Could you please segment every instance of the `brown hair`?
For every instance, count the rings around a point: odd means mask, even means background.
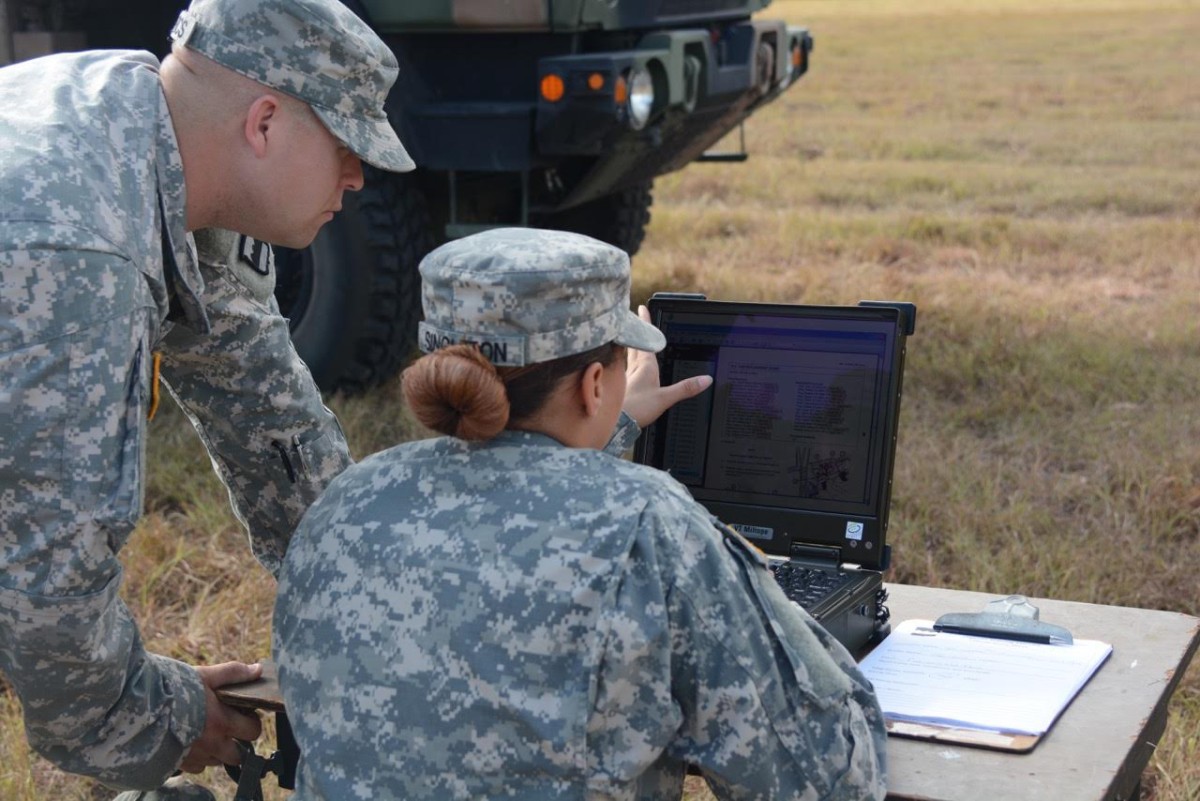
[[[405,399],[420,422],[433,430],[465,440],[488,440],[513,423],[524,422],[536,414],[565,377],[577,374],[592,363],[599,362],[607,368],[625,353],[625,348],[613,342],[586,352],[523,367],[496,367],[483,356],[474,344],[459,344],[440,349],[422,357],[405,370],[402,376],[402,386]]]

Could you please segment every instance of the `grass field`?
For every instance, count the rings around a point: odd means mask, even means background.
[[[658,181],[653,223],[634,270],[637,301],[657,290],[703,291],[716,298],[828,303],[889,298],[918,303],[918,332],[910,344],[890,540],[894,546],[893,581],[1159,608],[1200,615],[1200,53],[1200,2],[1127,0],[777,0],[767,12],[811,27],[817,42],[811,74],[746,128],[751,160],[743,165],[697,165]],[[272,585],[254,564],[199,445],[179,415],[167,413],[153,424],[148,515],[126,552],[125,594],[152,649],[198,663],[267,654]],[[1200,668],[1193,666],[1172,702],[1168,729],[1142,783],[1152,801],[1196,801],[1200,794]],[[27,753],[14,703],[0,697],[0,799],[105,799],[87,782],[62,775]],[[362,399],[333,399],[358,457],[412,435],[393,386]],[[233,784],[212,773],[208,781],[230,798]]]

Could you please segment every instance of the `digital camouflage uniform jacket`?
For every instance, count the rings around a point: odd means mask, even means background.
[[[162,377],[196,424],[263,565],[276,571],[296,522],[327,481],[350,462],[343,436],[289,342],[287,326],[271,296],[273,277],[264,246],[232,236],[212,236],[202,265],[186,228],[182,163],[158,77],[158,62],[148,53],[93,52],[49,57],[0,69],[0,561],[0,668],[22,700],[29,739],[36,749],[62,767],[119,786],[154,787],[171,774],[203,727],[205,700],[197,673],[183,663],[146,653],[118,591],[122,574],[117,555],[142,512],[146,423],[154,351],[162,353]]]
[[[687,763],[700,767],[719,798],[842,801],[884,798],[885,735],[880,710],[869,685],[841,645],[783,596],[756,549],[712,517],[666,474],[591,450],[568,448],[541,434],[505,432],[489,443],[470,445],[450,437],[405,444],[368,458],[338,476],[301,522],[280,575],[273,643],[283,693],[303,757],[296,799],[678,799]]]

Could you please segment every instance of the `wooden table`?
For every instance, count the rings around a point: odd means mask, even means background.
[[[1200,619],[1178,613],[1033,598],[1043,621],[1065,626],[1078,638],[1101,640],[1113,644],[1113,654],[1030,754],[1014,754],[889,736],[889,799],[911,801],[1127,801],[1138,798],[1140,778],[1166,725],[1168,703],[1200,642]],[[888,584],[893,625],[910,618],[935,619],[945,612],[974,612],[1001,595]]]

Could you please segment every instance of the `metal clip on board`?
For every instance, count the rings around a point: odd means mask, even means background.
[[[935,631],[1056,645],[1069,645],[1073,643],[1072,633],[1064,627],[1039,621],[1039,609],[1030,603],[1024,595],[1012,595],[987,604],[981,613],[947,613],[938,618],[934,625]]]

